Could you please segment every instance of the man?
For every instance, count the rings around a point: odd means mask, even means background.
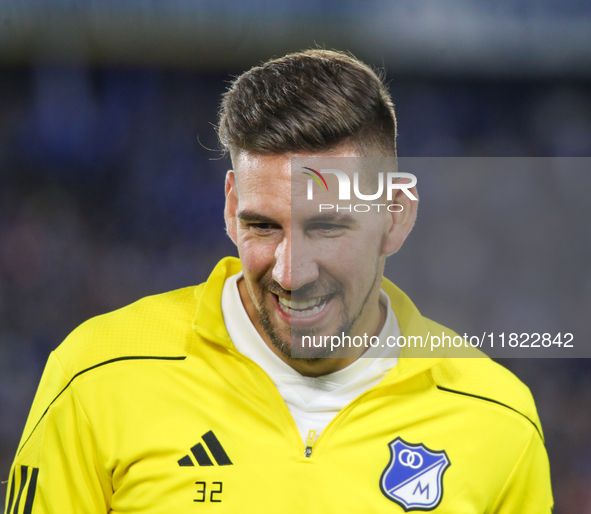
[[[148,298],[83,324],[50,356],[8,481],[7,514],[130,512],[138,513],[233,512],[401,512],[434,510],[441,513],[549,513],[552,505],[549,469],[539,420],[529,391],[513,375],[487,358],[451,359],[435,355],[415,359],[409,349],[386,344],[401,337],[428,338],[429,333],[456,334],[423,317],[404,294],[382,276],[386,256],[399,250],[416,217],[416,188],[404,179],[375,194],[379,200],[360,201],[370,209],[347,209],[339,192],[342,181],[373,192],[385,175],[363,169],[365,162],[394,162],[396,129],[392,102],[382,82],[371,69],[348,55],[316,49],[271,61],[238,77],[224,97],[218,135],[232,157],[233,169],[227,174],[225,214],[228,234],[237,245],[240,259],[222,259],[204,284]],[[316,335],[340,338],[336,353],[310,342]],[[363,345],[345,345],[356,338]]]

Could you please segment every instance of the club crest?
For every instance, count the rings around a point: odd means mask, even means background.
[[[391,458],[380,479],[380,488],[385,496],[401,506],[405,511],[418,510],[432,510],[438,506],[443,496],[443,474],[451,464],[445,451],[433,451],[428,449],[422,444],[409,444],[399,437],[389,443]]]

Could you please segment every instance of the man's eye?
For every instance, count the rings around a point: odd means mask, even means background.
[[[313,224],[310,228],[311,230],[316,231],[327,233],[334,233],[342,231],[345,227],[341,225],[338,225],[326,223],[316,223],[318,224]]]
[[[267,232],[275,228],[275,225],[274,225],[270,223],[254,223],[249,225],[250,228],[256,231],[261,232]]]

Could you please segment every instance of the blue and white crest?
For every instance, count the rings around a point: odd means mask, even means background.
[[[438,506],[443,496],[443,487],[442,480],[444,472],[451,464],[445,451],[431,451],[422,444],[409,444],[399,437],[389,443],[391,458],[380,479],[380,486],[383,493],[386,497],[398,504],[406,511],[415,510],[432,510]]]

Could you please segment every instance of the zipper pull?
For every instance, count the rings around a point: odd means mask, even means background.
[[[305,457],[310,457],[312,453],[313,446],[316,438],[316,431],[314,430],[310,430],[307,437],[305,452],[304,453]]]

